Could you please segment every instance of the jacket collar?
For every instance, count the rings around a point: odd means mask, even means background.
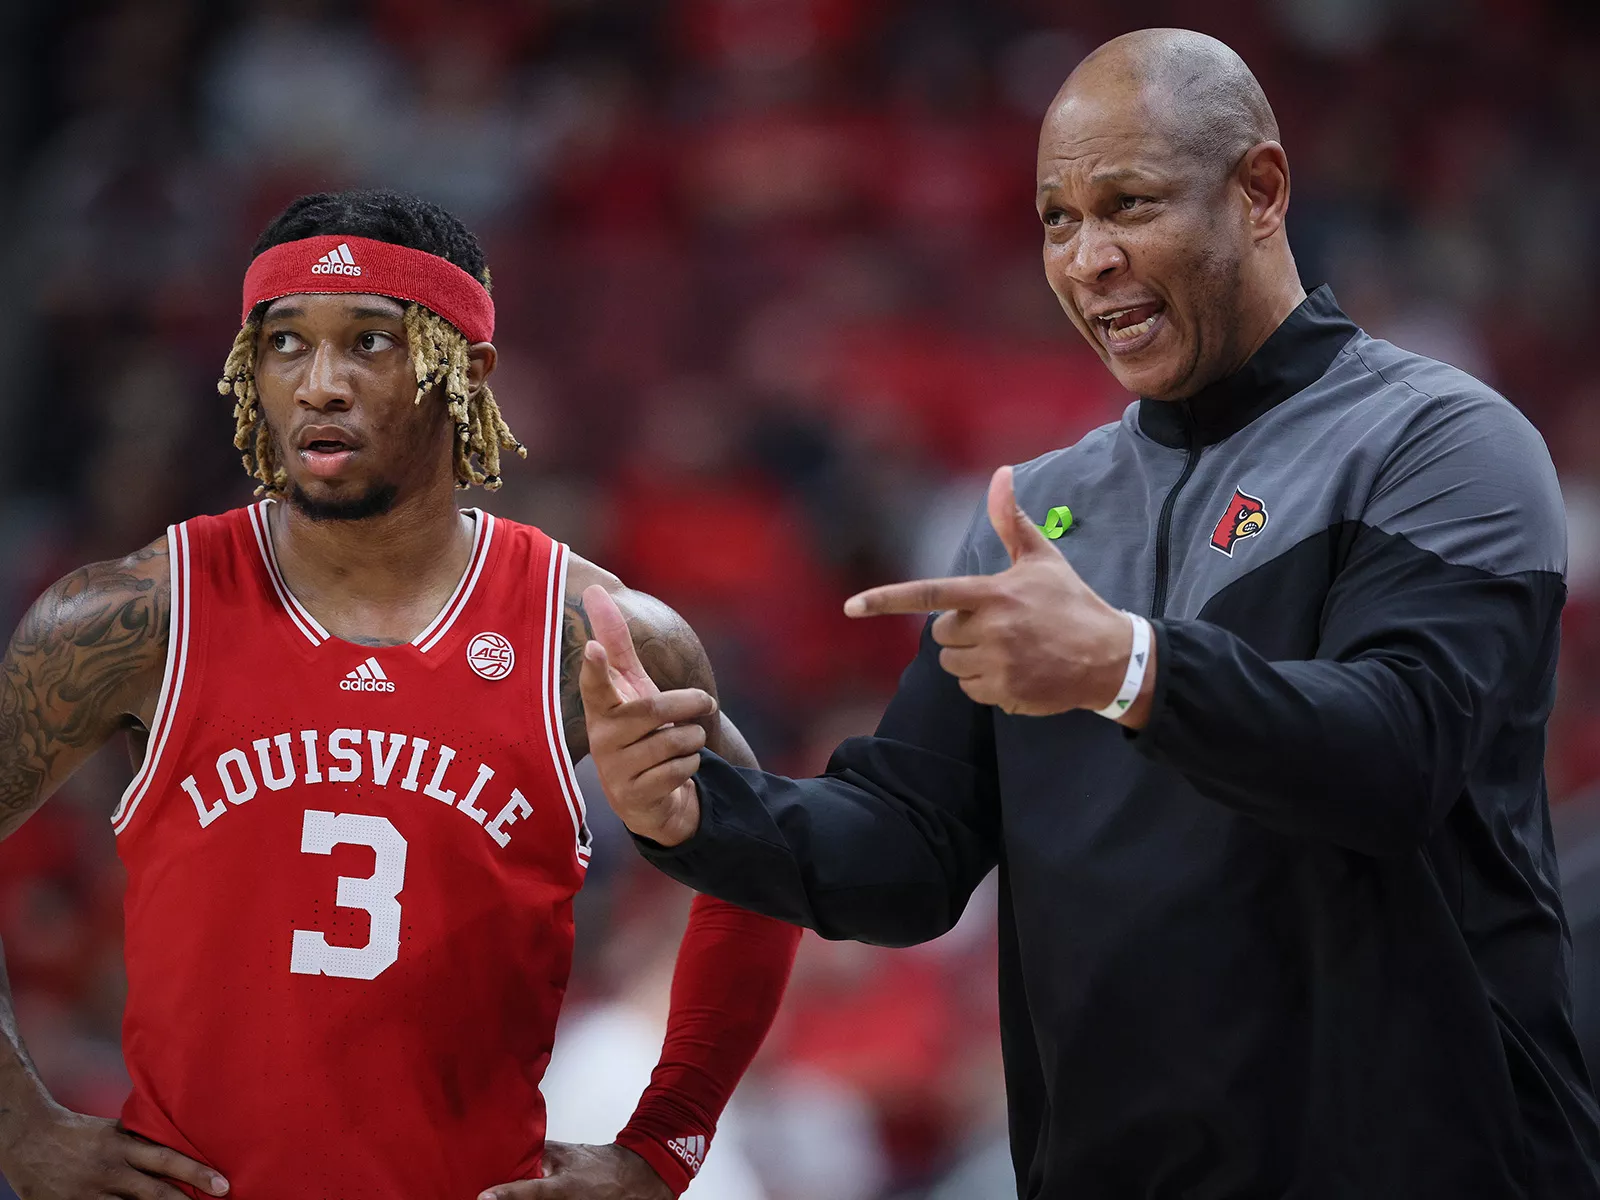
[[[1138,410],[1139,430],[1162,445],[1181,448],[1214,444],[1232,435],[1275,406],[1305,389],[1325,373],[1341,350],[1360,329],[1338,307],[1330,287],[1323,285],[1309,294],[1237,372],[1211,384],[1185,401],[1160,401],[1141,397]]]

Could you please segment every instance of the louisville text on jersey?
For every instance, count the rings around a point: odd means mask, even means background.
[[[469,765],[455,763],[456,750],[409,734],[339,727],[325,738],[319,730],[285,732],[252,741],[250,754],[241,748],[229,749],[216,758],[215,775],[204,790],[193,773],[179,784],[193,803],[203,829],[231,810],[252,801],[263,787],[275,792],[298,786],[354,783],[365,780],[377,786],[399,788],[450,806],[478,824],[503,849],[511,841],[510,826],[533,813],[531,805],[518,788],[512,787],[502,807],[491,817],[492,805],[506,795],[504,785],[485,791],[497,772],[486,764]],[[470,777],[471,782],[464,795],[445,785],[452,782],[458,787]],[[479,807],[478,801],[491,798],[490,807]]]

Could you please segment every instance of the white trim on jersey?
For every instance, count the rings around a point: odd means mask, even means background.
[[[299,602],[290,591],[278,565],[268,523],[267,508],[274,501],[267,499],[249,507],[248,511],[258,546],[273,586],[285,611],[314,647],[330,639],[330,634]]]
[[[412,644],[425,653],[438,643],[448,632],[472,595],[486,559],[494,532],[494,516],[477,509],[471,509],[475,517],[474,543],[468,566],[454,592],[432,622],[412,640]]]
[[[188,534],[184,524],[169,526],[167,533],[170,577],[170,610],[167,653],[162,682],[141,767],[129,784],[111,818],[115,835],[119,835],[127,829],[156,775],[179,705],[188,659],[190,619],[190,575]]]
[[[487,558],[494,531],[494,516],[472,508],[475,519],[473,544],[467,567],[450,598],[431,622],[410,642],[425,653],[432,649],[449,631],[472,595]],[[267,517],[267,506],[274,502],[268,498],[248,509],[259,550],[281,605],[294,624],[314,647],[331,640],[332,636],[298,600],[287,585],[277,561]]]
[[[581,866],[587,867],[592,853],[592,842],[586,819],[586,808],[561,724],[560,676],[565,589],[569,550],[562,543],[552,542],[550,567],[547,591],[543,655],[544,713],[547,739],[558,779],[572,820],[576,842],[576,857]]]

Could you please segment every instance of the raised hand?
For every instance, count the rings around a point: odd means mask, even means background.
[[[912,581],[869,589],[847,600],[845,610],[850,617],[937,612],[931,636],[941,647],[940,664],[973,700],[1015,714],[1046,715],[1078,708],[1099,709],[1112,701],[1122,682],[1133,643],[1129,619],[1097,596],[1015,502],[1012,467],[996,470],[988,492],[988,518],[1009,553],[1011,566],[998,574]],[[1140,725],[1149,706],[1147,700],[1131,708],[1123,723]],[[1147,673],[1147,691],[1154,679],[1154,670]]]
[[[624,617],[608,592],[597,584],[586,589],[582,598],[596,639],[586,644],[580,671],[580,690],[587,726],[589,750],[609,802],[630,830],[664,845],[676,845],[690,837],[699,825],[699,797],[691,778],[699,764],[699,752],[706,743],[706,732],[693,722],[716,712],[716,700],[698,687],[661,692],[641,666]]]
[[[229,1184],[216,1171],[177,1152],[127,1133],[114,1121],[84,1116],[57,1106],[20,1127],[8,1144],[0,1146],[0,1168],[21,1200],[98,1200],[102,1197],[128,1197],[137,1200],[186,1200],[185,1195],[168,1180],[180,1181],[212,1196],[226,1196]]]
[[[673,1193],[659,1175],[636,1153],[614,1143],[601,1146],[551,1142],[547,1144],[543,1161],[544,1177],[538,1180],[520,1181],[497,1186],[480,1194],[477,1200],[672,1200]]]

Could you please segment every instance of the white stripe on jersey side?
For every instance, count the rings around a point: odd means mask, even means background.
[[[560,665],[568,552],[566,545],[552,541],[547,598],[543,654],[544,710],[547,739],[558,779],[572,820],[576,842],[576,855],[580,865],[587,866],[592,852],[592,844],[586,820],[586,808],[561,726]]]
[[[142,765],[128,786],[112,816],[114,834],[120,835],[129,825],[156,774],[179,705],[188,657],[190,598],[189,542],[185,526],[181,524],[168,527],[168,544],[170,579],[170,611],[167,654],[162,683]]]
[[[451,597],[432,622],[412,640],[412,644],[425,653],[440,641],[448,632],[471,596],[487,556],[494,532],[494,517],[477,509],[471,509],[475,516],[474,546],[468,566]]]
[[[375,657],[370,657],[366,661],[365,666],[370,669],[373,678],[382,681],[387,681],[387,677]]]
[[[280,602],[291,619],[314,647],[330,638],[326,629],[302,606],[289,590],[278,566],[267,521],[267,507],[273,501],[264,500],[248,509],[259,549]]]

